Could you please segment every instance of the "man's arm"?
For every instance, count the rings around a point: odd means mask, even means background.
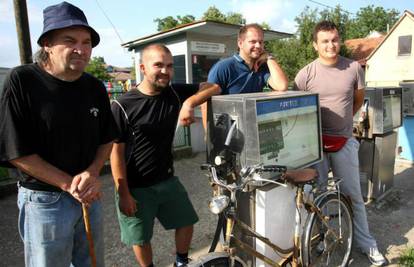
[[[10,163],[17,168],[41,181],[46,183],[57,187],[69,193],[76,199],[81,202],[87,202],[86,199],[79,198],[79,194],[76,190],[77,184],[80,182],[76,181],[74,184],[74,178],[67,173],[57,168],[46,161],[36,154],[25,156],[10,160]]]
[[[33,155],[29,155],[10,160],[10,163],[17,168],[41,181],[46,183],[57,187],[65,191],[70,193],[71,185],[73,177],[61,170],[52,165],[46,161],[36,154],[31,154]]]
[[[282,69],[279,65],[274,57],[269,54],[269,53],[266,52],[261,55],[259,59],[257,59],[255,64],[254,66],[254,70],[258,72],[259,67],[266,62],[270,73],[270,77],[268,79],[268,83],[272,88],[273,90],[278,91],[286,91],[288,87],[288,81],[287,77]]]
[[[355,90],[354,89],[353,107],[353,116],[359,110],[363,103],[365,94],[365,89],[364,88]]]
[[[125,215],[129,216],[133,216],[137,210],[137,206],[135,200],[131,195],[128,187],[127,178],[125,155],[125,143],[114,143],[110,157],[111,168],[114,182],[115,183],[115,187],[119,195],[119,208]]]
[[[267,59],[267,64],[269,69],[270,75],[268,82],[272,89],[276,91],[286,91],[288,87],[288,80],[285,74],[279,65],[274,58],[271,58]]]
[[[96,200],[100,198],[101,192],[101,182],[98,178],[101,170],[105,163],[108,158],[112,148],[113,142],[108,142],[110,143],[103,144],[98,147],[95,157],[93,161],[86,170],[74,176],[72,187],[76,188],[71,190],[75,190],[79,194],[79,198],[86,198],[89,200],[86,202],[91,202]]]
[[[180,125],[187,126],[194,122],[194,108],[199,105],[203,103],[211,97],[211,96],[221,94],[221,89],[217,84],[207,83],[201,83],[198,92],[190,97],[186,99],[182,106],[179,116],[179,120]]]

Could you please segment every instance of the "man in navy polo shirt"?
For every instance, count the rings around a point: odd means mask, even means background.
[[[261,92],[266,85],[277,91],[283,91],[287,90],[288,80],[282,69],[280,67],[273,56],[264,50],[264,36],[263,29],[257,24],[249,24],[241,27],[238,36],[238,41],[239,53],[225,59],[221,60],[213,66],[208,75],[208,82],[218,84],[222,90],[222,94],[231,94],[246,93]]]

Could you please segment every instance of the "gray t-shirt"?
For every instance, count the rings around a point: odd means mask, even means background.
[[[321,107],[322,126],[322,130],[324,134],[338,135],[348,137],[352,136],[354,90],[364,89],[364,73],[362,68],[358,62],[340,56],[337,63],[332,66],[324,65],[317,59],[312,62],[299,71],[295,79],[294,89],[308,91],[319,94]]]

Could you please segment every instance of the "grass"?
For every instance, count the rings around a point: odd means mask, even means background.
[[[407,248],[402,254],[399,260],[399,264],[402,266],[407,267],[414,267],[414,248]]]

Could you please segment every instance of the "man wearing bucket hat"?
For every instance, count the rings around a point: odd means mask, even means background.
[[[82,214],[82,204],[89,206],[89,215],[96,255],[97,266],[104,266],[103,257],[102,215],[100,200],[100,188],[99,173],[108,156],[117,133],[105,88],[99,80],[84,72],[90,58],[92,49],[99,43],[99,35],[88,23],[82,10],[66,2],[44,8],[44,29],[38,40],[40,49],[35,56],[35,63],[16,67],[12,69],[5,81],[0,103],[0,163],[6,164],[10,163],[20,171],[21,179],[18,184],[19,231],[24,243],[26,266],[90,266],[91,262]]]

